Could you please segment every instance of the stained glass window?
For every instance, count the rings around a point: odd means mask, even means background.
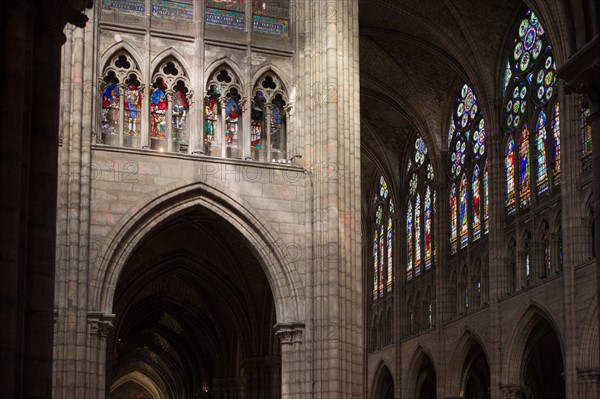
[[[537,181],[536,183],[538,196],[544,194],[548,189],[547,157],[546,144],[547,139],[546,124],[546,114],[542,111],[541,111],[538,118],[536,129],[536,148],[537,158],[536,162],[537,166]]]
[[[253,160],[265,160],[270,162],[287,160],[286,112],[287,101],[281,91],[283,85],[277,76],[270,72],[258,80],[255,84],[254,89],[254,96],[251,103],[251,133],[250,142],[251,148],[250,155]]]
[[[380,175],[374,201],[376,207],[376,211],[374,217],[375,227],[373,243],[373,295],[374,299],[380,298],[384,296],[385,292],[391,292],[393,283],[393,236],[394,232],[392,219],[394,211],[394,207],[389,190],[389,187],[384,177]]]
[[[101,98],[100,125],[100,143],[117,146],[136,147],[141,148],[141,141],[143,113],[141,107],[143,96],[142,84],[140,80],[140,70],[134,58],[127,52],[119,50],[105,66],[99,94]]]
[[[413,217],[412,202],[408,201],[407,218],[407,240],[406,238],[407,246],[407,268],[406,266],[407,277],[409,280],[412,278],[413,264],[413,241],[414,237],[413,232]]]
[[[519,209],[527,209],[532,201],[531,189],[535,187],[535,198],[539,198],[551,190],[551,184],[555,186],[560,183],[560,125],[553,115],[558,102],[556,98],[557,94],[556,66],[552,49],[545,31],[537,17],[531,10],[527,10],[524,15],[515,34],[511,52],[507,58],[503,84],[504,92],[502,124],[507,135],[518,138],[518,147],[506,152],[506,179],[513,178],[518,172],[518,184],[506,180],[507,213],[511,214],[516,211],[516,198],[518,198]],[[527,126],[536,126],[531,136]],[[518,165],[514,164],[515,156],[518,160]]]
[[[483,211],[484,219],[484,232],[486,235],[489,231],[489,181],[488,167],[487,160],[484,167],[483,182],[483,187],[484,195],[483,193],[484,201]]]
[[[560,136],[560,108],[559,101],[555,102],[554,110],[552,120],[552,130],[553,144],[552,146],[553,150],[552,157],[553,179],[554,185],[560,184],[561,168]]]
[[[580,131],[582,146],[582,158],[583,166],[584,170],[591,168],[592,142],[592,135],[590,119],[591,111],[586,98],[582,95],[580,102]]]
[[[208,155],[232,158],[240,158],[242,154],[243,135],[240,126],[240,122],[243,118],[243,109],[240,105],[242,88],[237,76],[228,66],[224,65],[212,72],[207,83],[207,89],[204,104],[204,152]]]
[[[512,137],[509,137],[506,145],[505,158],[506,191],[506,204],[507,212],[510,214],[514,213],[515,209],[516,198],[515,189],[515,171],[514,148],[514,141]]]
[[[103,135],[109,135],[107,134],[118,135],[119,133],[120,92],[118,88],[114,83],[110,83],[104,90],[102,96],[102,124],[101,126]]]
[[[220,92],[217,85],[212,85],[207,92],[204,102],[204,143],[205,153],[210,155],[212,152],[212,145],[215,140],[217,129],[217,123],[219,112],[219,104]]]
[[[153,143],[156,140],[166,140],[166,122],[167,100],[165,93],[166,87],[162,81],[162,80],[156,82],[153,91],[150,102],[151,113],[150,128],[150,136]],[[157,149],[160,144],[156,144]]]
[[[457,213],[457,190],[456,183],[453,183],[450,190],[450,213],[451,228],[450,232],[451,240],[451,252],[454,253],[457,251],[458,224]]]
[[[415,234],[415,275],[419,275],[421,272],[421,259],[422,261],[421,252],[421,205],[420,196],[418,193],[416,196],[414,213],[415,211],[415,220],[414,224]]]
[[[465,247],[468,242],[468,209],[468,205],[467,179],[464,173],[460,183],[459,194],[459,212],[460,234],[461,248]]]
[[[378,246],[379,240],[377,227],[374,232],[373,251],[373,269],[374,273],[373,286],[373,296],[376,300],[378,296],[378,280],[379,282],[378,273],[378,264],[379,260],[378,255]]]
[[[407,206],[406,238],[407,246],[407,280],[420,275],[433,266],[435,249],[433,233],[433,220],[435,213],[435,205],[432,195],[431,183],[434,178],[434,169],[429,159],[427,147],[423,138],[418,135],[408,161],[407,174],[408,180],[407,189],[408,193]]]
[[[453,131],[449,146],[449,172],[452,182],[452,188],[450,192],[450,233],[451,255],[468,245],[470,238],[477,241],[484,234],[488,232],[487,228],[482,229],[482,208],[486,203],[481,201],[482,197],[487,191],[487,180],[482,178],[482,171],[487,161],[486,144],[487,128],[476,97],[469,84],[463,84],[457,98],[452,117]]]
[[[388,292],[392,290],[393,274],[393,255],[392,246],[393,228],[392,219],[391,216],[388,220],[387,233],[387,288]]]
[[[380,228],[379,237],[379,255],[380,259],[379,266],[379,295],[381,298],[384,294],[385,274],[386,265],[385,264],[385,255],[386,257],[385,248],[385,239],[384,228],[383,223]]]
[[[529,130],[525,124],[521,132],[519,147],[519,189],[520,193],[519,198],[521,207],[526,207],[530,201],[530,164],[529,159],[530,155],[529,142]]]
[[[124,135],[140,137],[141,132],[141,114],[142,94],[139,88],[140,84],[135,78],[130,79],[124,92]]]
[[[474,167],[471,185],[472,191],[472,205],[473,213],[472,222],[473,240],[479,239],[481,235],[481,217],[480,186],[480,170],[478,164]]]
[[[432,255],[432,202],[431,189],[428,185],[425,194],[424,214],[425,248],[425,266],[426,270],[431,267]]]

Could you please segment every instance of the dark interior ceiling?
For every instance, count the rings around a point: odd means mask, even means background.
[[[219,217],[209,215],[200,210],[192,210],[158,226],[133,254],[119,278],[114,301],[114,311],[118,316],[110,338],[114,359],[110,372],[113,383],[134,370],[140,370],[154,382],[166,397],[196,397],[205,390],[214,390],[214,381],[232,381],[244,374],[245,361],[258,359],[277,358],[279,354],[272,327],[275,323],[275,311],[273,297],[265,273],[240,234],[227,222]],[[113,391],[113,397],[144,397],[148,388],[139,384],[127,383]]]
[[[507,39],[525,7],[524,2],[517,0],[386,0],[381,1],[359,0],[360,12],[361,143],[363,160],[362,171],[363,194],[368,194],[376,175],[385,173],[393,187],[401,183],[401,172],[407,148],[418,131],[425,139],[435,167],[441,167],[440,153],[445,149],[448,125],[453,102],[461,85],[466,81],[472,86],[487,118],[494,118],[493,110],[485,107],[494,104],[497,97],[502,63],[506,56]]]

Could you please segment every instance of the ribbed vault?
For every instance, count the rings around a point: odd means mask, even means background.
[[[279,392],[280,356],[272,327],[276,322],[273,296],[266,277],[259,263],[239,233],[224,219],[195,210],[167,220],[153,229],[134,252],[119,277],[114,301],[115,327],[111,335],[113,366],[108,370],[113,384],[112,397],[166,397],[189,398],[205,397],[236,392],[252,396],[252,392],[261,392],[262,397],[269,398]]]

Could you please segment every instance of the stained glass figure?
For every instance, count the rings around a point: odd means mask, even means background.
[[[105,136],[107,134],[118,135],[119,133],[119,119],[120,93],[118,88],[114,83],[110,83],[104,90],[102,96],[102,120],[101,124],[102,132]]]
[[[412,204],[409,200],[408,204],[407,215],[406,223],[407,222],[406,234],[407,240],[406,238],[407,246],[407,265],[406,270],[407,274],[407,278],[409,281],[412,277],[413,265],[413,243],[414,239],[413,228],[413,215]]]
[[[270,133],[271,137],[271,150],[275,157],[281,159],[285,158],[285,138],[284,127],[285,115],[281,103],[274,102],[271,108],[271,129]]]
[[[263,139],[264,109],[266,99],[262,91],[257,90],[254,97],[252,102],[251,117],[251,150],[261,150],[265,144],[262,143]]]
[[[466,175],[463,175],[460,183],[459,196],[459,210],[460,232],[460,236],[461,248],[463,248],[467,245],[468,241],[468,203],[467,180]]]
[[[124,111],[125,109],[124,121],[125,129],[124,134],[128,135],[139,136],[141,133],[141,121],[140,116],[141,112],[142,96],[141,92],[136,85],[129,85],[125,91],[124,96]]]
[[[546,115],[542,110],[538,117],[536,129],[536,136],[535,140],[536,144],[537,182],[536,181],[537,191],[537,195],[540,196],[548,191],[547,155],[546,146],[547,137],[546,124]]]
[[[209,156],[211,153],[211,149],[214,139],[217,127],[219,99],[220,93],[216,85],[213,85],[208,91],[204,101],[204,137],[205,151]]]
[[[373,269],[374,273],[373,290],[373,296],[376,300],[378,296],[378,283],[379,279],[378,274],[378,266],[379,262],[378,253],[379,240],[378,233],[378,229],[376,228],[374,233],[373,250]]]
[[[552,161],[553,183],[555,186],[560,184],[561,169],[560,134],[560,108],[559,101],[555,102],[554,110],[552,120],[552,135],[553,139],[552,152]]]
[[[516,201],[515,188],[515,175],[514,142],[513,138],[510,136],[506,144],[505,159],[506,190],[506,207],[509,214],[513,213]]]
[[[167,100],[164,91],[160,88],[155,88],[151,97],[151,101],[150,105],[151,109],[151,130],[150,134],[151,138],[163,140],[167,138],[165,137],[166,131],[166,122]]]
[[[521,132],[519,147],[519,193],[520,207],[525,207],[529,205],[530,199],[530,164],[529,159],[530,155],[529,142],[529,130],[525,124]]]
[[[240,112],[238,104],[235,98],[231,97],[230,96],[225,107],[226,121],[226,126],[225,137],[226,145],[232,148],[238,148],[238,120]]]
[[[432,199],[431,190],[430,186],[427,186],[425,194],[424,215],[424,224],[425,246],[425,268],[426,270],[430,269],[432,261]]]
[[[384,293],[385,281],[385,240],[384,228],[383,223],[380,228],[379,237],[379,259],[380,257],[379,266],[379,296],[382,297]]]
[[[179,142],[183,141],[185,138],[185,133],[187,125],[187,117],[189,110],[189,106],[186,94],[181,90],[179,90],[174,93],[172,108],[172,120],[173,136],[173,140]]]
[[[421,242],[421,203],[419,194],[417,194],[415,201],[415,220],[414,224],[415,246],[415,275],[420,275],[421,271],[421,267],[422,257],[421,253],[422,249]]]
[[[484,168],[483,181],[484,204],[483,208],[484,222],[484,234],[487,234],[489,231],[489,182],[488,165],[486,160]]]
[[[456,183],[453,183],[450,190],[450,222],[451,227],[450,232],[451,252],[454,253],[457,251],[458,223],[457,218],[457,188]]]
[[[392,246],[393,236],[393,232],[392,217],[388,218],[387,235],[387,289],[389,293],[392,288],[393,278],[392,280],[393,274],[393,255]]]
[[[480,170],[478,165],[474,166],[472,180],[471,184],[472,194],[472,224],[473,240],[479,239],[481,235],[481,221],[480,184]]]

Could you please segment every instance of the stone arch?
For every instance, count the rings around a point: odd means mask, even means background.
[[[205,80],[207,81],[203,82],[203,87],[206,88],[208,82],[211,77],[219,68],[224,67],[229,68],[234,74],[240,84],[241,88],[246,87],[242,79],[244,75],[242,70],[230,59],[226,57],[221,57],[213,62],[206,68],[205,73]],[[240,94],[247,95],[246,91],[240,91]]]
[[[277,77],[283,86],[281,90],[287,93],[288,99],[291,98],[288,92],[290,87],[289,80],[290,82],[289,76],[286,74],[279,68],[275,65],[265,65],[261,67],[252,75],[251,82],[255,83],[260,81],[265,75],[271,74]]]
[[[284,243],[267,221],[248,203],[223,186],[213,187],[200,182],[179,188],[173,187],[164,188],[153,200],[133,208],[137,211],[127,220],[114,226],[101,250],[103,255],[96,279],[97,285],[92,288],[90,308],[106,313],[111,313],[113,299],[119,275],[133,251],[156,226],[172,217],[193,209],[199,209],[224,218],[245,237],[253,237],[247,243],[261,265],[273,292],[278,323],[296,322],[302,320],[304,312],[303,286],[297,272],[289,258],[289,253],[292,249],[283,247]]]
[[[155,55],[150,64],[150,69],[154,75],[161,64],[171,58],[175,59],[184,70],[184,74],[192,81],[191,76],[191,72],[193,71],[193,67],[182,53],[172,46],[170,46],[160,51]]]
[[[151,395],[150,399],[164,399],[167,397],[163,391],[157,386],[153,380],[144,374],[138,371],[134,371],[122,376],[113,383],[110,390],[112,394],[121,387],[127,384],[131,384],[132,383],[142,388],[146,393]]]
[[[449,393],[456,396],[463,395],[466,388],[468,375],[472,366],[477,359],[480,350],[488,367],[488,380],[489,378],[489,358],[487,350],[480,335],[468,327],[456,344],[452,352],[450,359],[448,373],[448,385]]]
[[[420,345],[416,350],[408,364],[406,378],[405,377],[406,384],[404,388],[405,397],[420,399],[416,396],[421,393],[425,384],[434,382],[434,389],[437,389],[437,384],[436,373],[437,368],[429,351]],[[429,380],[425,379],[429,376]]]
[[[521,385],[521,376],[523,365],[523,359],[528,341],[537,326],[540,322],[545,322],[549,324],[559,341],[562,356],[564,360],[564,342],[557,324],[554,318],[549,310],[545,308],[542,304],[535,302],[530,305],[519,320],[514,329],[514,332],[508,344],[507,351],[507,355],[504,361],[503,374],[504,383],[510,385]]]
[[[132,45],[125,41],[120,41],[110,46],[101,54],[100,59],[100,64],[104,70],[112,57],[116,54],[121,51],[128,53],[133,59],[141,71],[145,70],[145,65],[143,61],[142,63],[143,58],[136,49]]]
[[[370,397],[374,399],[394,399],[394,382],[393,375],[388,367],[382,359],[377,366],[376,370],[373,377],[372,385],[372,391]]]

